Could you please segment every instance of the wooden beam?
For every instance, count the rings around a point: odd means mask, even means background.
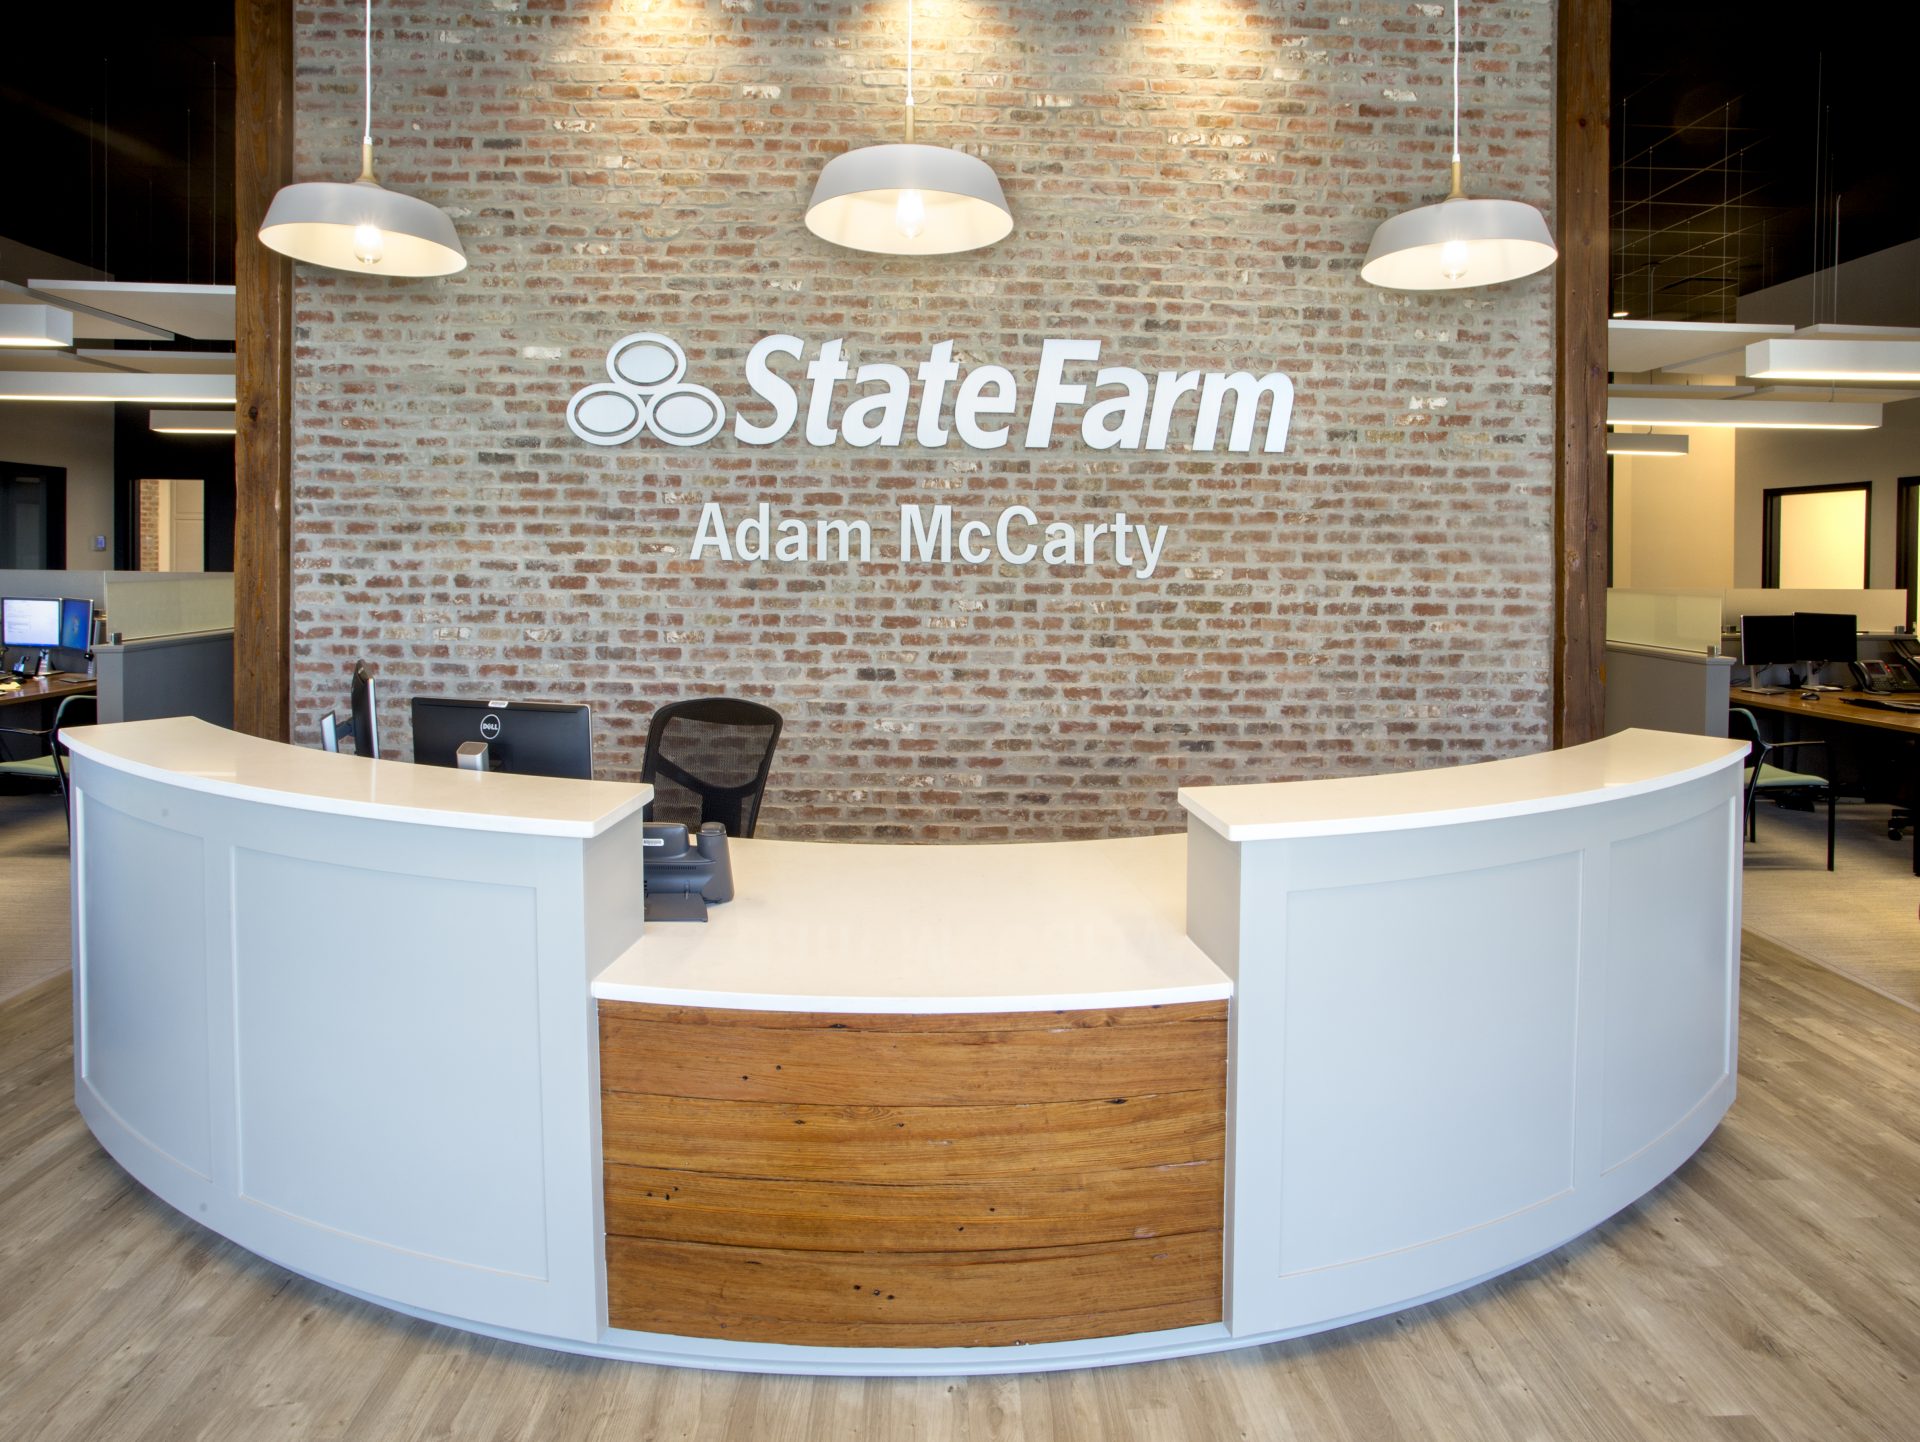
[[[1611,0],[1559,0],[1556,41],[1556,215],[1561,255],[1556,269],[1556,614],[1554,664],[1554,743],[1564,747],[1597,738],[1604,730],[1604,643],[1608,510],[1605,435],[1609,285],[1610,40]]]
[[[291,179],[293,134],[293,0],[235,0],[235,146],[237,435],[236,442],[234,723],[238,731],[286,741],[290,703],[291,437],[293,272],[291,262],[260,245],[256,232],[275,192]]]

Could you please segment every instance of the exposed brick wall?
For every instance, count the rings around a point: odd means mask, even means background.
[[[160,571],[159,539],[162,486],[158,479],[143,479],[139,481],[138,510],[138,569],[142,571]]]
[[[1437,298],[1366,287],[1357,270],[1377,221],[1445,190],[1449,18],[1441,5],[1388,0],[1049,5],[921,0],[917,23],[920,140],[974,149],[996,167],[1016,217],[1015,234],[987,253],[918,261],[862,256],[816,241],[801,219],[820,165],[847,146],[899,138],[902,8],[799,0],[385,0],[375,9],[375,126],[382,179],[451,208],[473,265],[450,281],[378,281],[301,269],[296,303],[294,733],[341,699],[354,656],[377,662],[399,755],[412,691],[588,700],[595,709],[599,775],[632,776],[654,704],[715,691],[767,700],[787,717],[762,834],[946,839],[1042,838],[1175,828],[1179,784],[1391,770],[1536,750],[1549,744],[1552,591],[1551,276]],[[690,376],[738,402],[743,353],[764,333],[846,339],[851,359],[912,365],[948,337],[963,364],[1004,363],[1029,383],[1045,336],[1099,338],[1105,363],[1155,370],[1288,370],[1299,391],[1283,456],[1089,451],[1063,415],[1050,450],[815,449],[803,444],[589,447],[566,430],[563,409],[619,336],[665,330],[688,349]],[[706,500],[868,516],[884,536],[901,501],[951,501],[970,517],[1019,500],[1076,521],[1127,512],[1171,525],[1166,560],[1146,583],[1097,568],[902,568],[888,546],[867,566],[693,564],[686,551]],[[1551,192],[1552,4],[1504,0],[1468,8],[1468,186],[1546,204]],[[298,5],[298,176],[351,179],[358,163],[360,7]]]

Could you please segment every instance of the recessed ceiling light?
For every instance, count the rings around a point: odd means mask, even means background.
[[[147,403],[161,405],[236,405],[236,388],[234,375],[173,374],[167,375],[99,371],[47,372],[0,372],[0,401],[124,403]]]
[[[1639,425],[1673,427],[1838,430],[1862,430],[1878,428],[1882,423],[1882,408],[1879,404],[1763,401],[1736,399],[1707,399],[1697,400],[1609,395],[1606,418],[1608,425]]]

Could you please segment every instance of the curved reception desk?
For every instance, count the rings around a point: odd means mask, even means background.
[[[458,772],[303,751],[182,719],[73,730],[76,1101],[98,1140],[130,1174],[188,1217],[305,1276],[411,1314],[551,1348],[681,1365],[798,1373],[931,1374],[1073,1368],[1252,1345],[1378,1315],[1472,1285],[1564,1243],[1645,1194],[1702,1144],[1733,1101],[1742,747],[1719,739],[1638,731],[1544,755],[1406,775],[1184,790],[1187,836],[982,847],[733,842],[737,897],[701,924],[644,924],[640,786]]]

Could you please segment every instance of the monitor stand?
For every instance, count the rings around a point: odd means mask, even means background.
[[[1801,689],[1816,692],[1839,692],[1843,687],[1819,684],[1814,679],[1826,665],[1826,661],[1806,661],[1805,666],[1805,683]]]

